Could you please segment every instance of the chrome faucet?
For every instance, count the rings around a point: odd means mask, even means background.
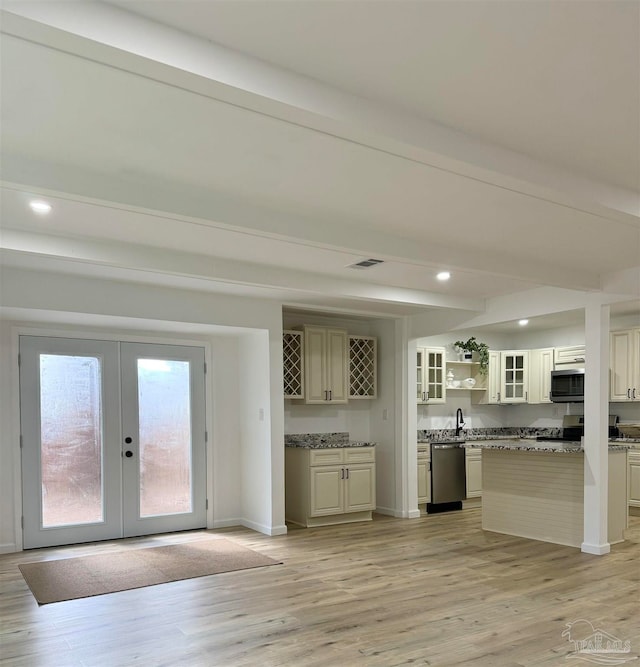
[[[456,429],[455,436],[458,437],[463,429],[465,424],[463,416],[462,409],[458,407],[456,414]]]

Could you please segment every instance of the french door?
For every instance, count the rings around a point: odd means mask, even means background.
[[[206,526],[206,476],[204,350],[195,347],[27,336],[20,337],[20,390],[24,549],[198,528]]]

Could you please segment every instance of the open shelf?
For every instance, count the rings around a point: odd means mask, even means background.
[[[479,387],[475,386],[477,387],[446,387],[447,392],[454,391],[486,391],[486,387]]]

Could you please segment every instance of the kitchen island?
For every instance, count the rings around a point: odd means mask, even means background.
[[[580,548],[583,541],[584,500],[584,453],[579,443],[561,443],[541,442],[531,439],[502,439],[472,442],[462,446],[482,447],[482,528],[486,530]],[[608,542],[613,544],[624,540],[624,531],[627,526],[627,446],[613,443],[609,445],[608,526]]]

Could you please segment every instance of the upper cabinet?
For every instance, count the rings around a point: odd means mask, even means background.
[[[566,346],[554,348],[554,363],[557,368],[583,368],[585,363],[585,345],[576,345],[574,346]]]
[[[349,335],[349,399],[372,399],[377,397],[377,341],[376,337]]]
[[[445,373],[446,373],[445,348],[417,348],[417,402],[420,404],[441,404],[445,402],[446,398]]]
[[[500,404],[527,403],[529,399],[529,350],[509,350],[507,351],[489,351],[489,370],[487,380],[487,396],[481,403]]]
[[[550,395],[551,391],[550,381],[551,379],[551,372],[554,368],[554,348],[543,348],[530,350],[529,355],[529,392],[528,401],[530,404],[547,403],[551,403]]]
[[[284,391],[284,398],[295,399],[299,399],[304,398],[304,359],[303,352],[304,348],[303,339],[303,335],[301,331],[287,330],[283,330],[283,369]]]
[[[348,335],[346,330],[313,326],[304,326],[304,348],[305,370],[304,376],[305,402],[310,404],[347,403],[349,387],[348,378]]]
[[[310,404],[345,403],[353,399],[373,399],[377,397],[377,339],[371,336],[349,335],[345,329],[307,325],[300,330],[283,330],[283,379],[285,399],[301,399]]]
[[[501,403],[526,403],[528,400],[528,392],[529,390],[528,379],[529,350],[513,350],[511,351],[501,351],[501,379],[500,383]]]
[[[610,400],[617,402],[640,401],[640,329],[630,329],[621,331],[612,332],[610,336]]]
[[[500,351],[490,350],[489,353],[489,364],[486,384],[487,382],[487,396],[480,401],[492,404],[500,404],[500,393],[501,391],[500,385],[501,375],[501,370]]]

